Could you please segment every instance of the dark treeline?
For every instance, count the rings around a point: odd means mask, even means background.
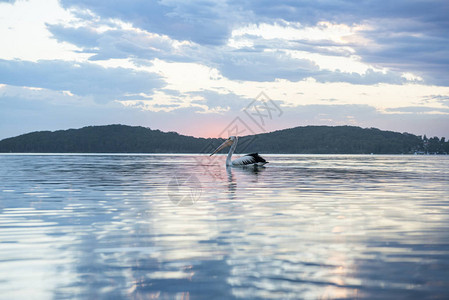
[[[428,139],[425,134],[422,141],[423,143],[422,151],[426,153],[435,154],[449,154],[449,141],[446,141],[444,136],[440,139],[437,137],[433,137],[429,139]]]
[[[285,153],[347,154],[385,154],[438,153],[449,153],[449,143],[443,138],[434,137],[429,139],[411,134],[386,131],[373,128],[366,129],[352,126],[306,126],[250,136],[240,138],[236,152]],[[219,139],[208,139],[185,136],[172,132],[163,132],[142,127],[136,127],[121,125],[109,125],[107,126],[91,126],[78,129],[61,130],[52,132],[48,131],[34,132],[7,139],[0,141],[0,152],[10,153],[209,153],[223,141]]]
[[[296,153],[305,154],[309,153],[320,154],[409,154],[417,153],[422,154],[429,153],[444,154],[449,153],[449,142],[445,142],[445,138],[440,139],[436,137],[429,139],[407,133],[401,133],[389,131],[384,131],[374,128],[363,128],[352,126],[307,126],[282,130],[264,134],[260,134],[253,137],[245,137],[242,139],[254,139],[248,143],[248,151],[252,151],[258,149],[262,149],[267,153]]]
[[[0,152],[51,153],[160,153],[194,153],[200,150],[202,145],[207,145],[208,139],[190,137],[171,132],[166,133],[158,130],[152,130],[148,128],[120,125],[108,125],[106,126],[91,126],[78,129],[61,130],[52,132],[46,131],[34,132],[7,139],[0,141]]]

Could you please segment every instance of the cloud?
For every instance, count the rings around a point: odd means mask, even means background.
[[[277,68],[279,60],[279,50],[288,49],[287,44],[296,49],[316,43],[312,53],[321,53],[319,44],[328,50],[333,48],[341,53],[343,44],[348,44],[345,51],[349,50],[371,69],[387,69],[399,76],[404,73],[411,73],[421,77],[430,84],[448,85],[449,37],[447,32],[449,8],[446,1],[434,1],[430,4],[424,1],[396,1],[386,4],[380,5],[375,1],[366,1],[356,5],[351,1],[311,1],[227,1],[218,3],[209,1],[194,2],[176,1],[168,1],[150,2],[142,0],[134,0],[111,6],[108,1],[66,0],[62,2],[65,7],[89,9],[103,18],[117,18],[149,32],[166,36],[173,40],[191,41],[201,46],[212,47],[193,51],[191,59],[204,58],[203,63],[210,65],[223,63],[221,71],[233,79],[228,62],[237,69],[236,74],[242,74],[237,79],[248,79],[252,76],[257,80],[270,80],[274,78],[296,79],[304,77],[284,68]],[[224,45],[233,46],[238,45],[242,48],[256,50],[257,54],[253,63],[250,51],[236,54]],[[259,53],[264,49],[273,49],[273,44],[267,41],[274,41],[278,45],[271,54]],[[214,58],[203,54],[212,50],[218,53]],[[134,49],[131,46],[128,50],[144,54],[142,49]],[[292,67],[302,62],[291,59]],[[263,76],[263,70],[272,76]],[[182,54],[178,59],[187,59]],[[152,53],[146,53],[146,57],[151,57]],[[263,46],[257,43],[265,40]],[[271,69],[265,66],[271,63]],[[300,75],[305,71],[300,69]]]
[[[222,57],[220,61],[217,61],[219,70],[227,77],[232,80],[259,81],[272,81],[277,78],[281,78],[295,81],[310,77],[313,72],[318,71],[318,66],[315,65],[314,62],[306,59],[295,59],[280,51],[274,53],[262,51],[249,53],[244,51],[237,51]]]
[[[412,114],[417,113],[438,114],[449,114],[449,108],[440,108],[436,109],[431,107],[413,106],[407,106],[409,107],[391,108],[386,109],[387,112],[405,113]]]
[[[66,42],[58,42],[52,38],[46,27],[46,23],[68,23],[72,22],[74,18],[72,14],[60,7],[57,0],[30,0],[28,1],[17,1],[11,4],[9,3],[0,2],[0,35],[2,39],[2,47],[0,47],[0,59],[18,59],[34,61],[41,59],[80,60],[86,59],[87,56],[76,51],[80,49],[71,44]]]
[[[99,46],[99,41],[102,35],[93,28],[85,26],[86,27],[68,27],[62,24],[47,24],[48,30],[52,33],[52,37],[56,39],[59,42],[66,42],[89,49],[94,48]]]
[[[168,94],[163,91],[157,91],[151,95],[147,95],[143,94],[133,95],[129,97],[125,100],[118,100],[116,101],[124,106],[138,109],[142,111],[162,112],[166,112],[177,111],[188,108],[193,108],[195,112],[203,111],[206,107],[202,105],[195,103],[196,100],[202,100],[202,98],[197,96],[193,96],[188,94],[179,94],[175,96]]]
[[[381,112],[372,106],[368,105],[354,105],[350,104],[344,105],[331,105],[305,105],[288,108],[283,107],[284,113],[280,119],[274,121],[267,126],[267,131],[275,129],[283,129],[287,127],[291,127],[311,125],[331,125],[335,126],[342,125],[352,125],[367,128],[373,127],[385,130],[391,130],[401,132],[406,132],[421,135],[428,134],[448,137],[449,128],[448,123],[447,112],[431,113],[431,109],[423,108],[416,108],[416,110],[408,110],[406,107],[407,114],[402,109],[392,110],[387,114]]]
[[[262,82],[254,81],[238,81],[230,79],[224,76],[216,69],[195,63],[170,63],[155,60],[149,71],[159,74],[164,77],[166,84],[165,88],[176,91],[182,94],[210,91],[220,94],[234,94],[245,99],[253,99],[263,90],[273,99],[281,101],[288,106],[295,106],[307,104],[328,104],[330,99],[337,104],[364,104],[373,106],[381,111],[388,108],[411,106],[417,105],[438,108],[443,106],[437,99],[427,98],[433,95],[449,95],[449,87],[432,86],[417,82],[404,83],[405,79],[398,77],[399,83],[376,83],[380,80],[376,76],[390,76],[389,72],[385,74],[368,71],[363,79],[360,74],[347,74],[352,77],[347,81],[360,79],[357,84],[335,80],[327,80],[336,74],[330,71],[325,79],[320,81],[310,77],[295,81],[280,79]],[[372,80],[374,84],[361,82],[364,80]],[[428,101],[423,103],[425,96]]]
[[[99,101],[111,101],[129,93],[149,93],[155,88],[162,87],[164,83],[162,79],[157,75],[146,72],[122,68],[106,68],[90,63],[78,63],[62,61],[41,61],[37,62],[0,60],[0,82],[10,85],[36,87],[60,91],[68,91],[79,96],[90,96]]]
[[[435,100],[445,106],[449,107],[449,96],[447,95],[432,95],[428,97],[427,96],[425,100],[424,99],[425,103],[432,102],[432,100],[435,101]]]
[[[181,40],[190,40],[200,44],[215,45],[222,44],[227,38],[231,28],[238,19],[244,19],[243,15],[239,17],[238,11],[234,11],[226,2],[209,0],[188,2],[172,0],[158,1],[132,0],[124,2],[118,2],[111,6],[110,1],[102,0],[97,1],[79,0],[62,0],[62,5],[67,8],[74,8],[89,9],[97,14],[107,18],[116,18],[130,23],[139,28],[152,32],[167,35],[174,39]]]
[[[145,111],[149,111],[158,112],[162,111],[167,112],[171,112],[175,111],[178,113],[187,109],[191,112],[199,113],[218,114],[231,113],[235,114],[240,113],[243,108],[254,99],[245,98],[232,93],[218,93],[215,91],[209,90],[195,91],[183,93],[176,92],[169,90],[160,90],[149,96],[142,94],[136,95],[132,95],[123,100],[117,101],[126,107],[130,107]]]
[[[96,102],[90,97],[81,97],[62,91],[55,91],[47,89],[0,85],[0,139],[32,131],[43,130],[55,130],[95,125],[115,124],[120,123],[124,124],[145,126],[174,131],[181,125],[178,121],[182,120],[182,114],[168,114],[161,112],[142,111],[131,108],[126,108],[117,102],[100,103]]]
[[[435,23],[442,26],[448,24],[447,13],[449,9],[446,1],[442,0],[432,1],[433,2],[415,0],[411,1],[405,0],[399,0],[386,3],[379,5],[378,1],[372,0],[364,1],[361,3],[355,3],[350,0],[335,1],[331,0],[317,1],[294,1],[286,0],[274,1],[264,0],[258,1],[254,0],[246,1],[241,1],[233,0],[230,5],[237,5],[246,11],[250,11],[255,15],[261,18],[273,20],[282,18],[287,21],[296,21],[301,20],[302,23],[309,24],[315,24],[321,21],[328,21],[338,23],[342,22],[348,24],[356,23],[368,19],[385,17],[386,18],[399,18],[416,19],[424,22]]]
[[[371,22],[376,23],[363,33],[367,38],[371,40],[370,47],[355,47],[358,54],[368,63],[372,63],[381,66],[387,67],[391,70],[406,73],[412,73],[422,78],[426,83],[449,86],[449,75],[447,70],[449,69],[449,34],[441,32],[441,28],[414,20],[398,19],[378,19]]]
[[[355,4],[351,1],[252,1],[193,1],[167,0],[156,1],[132,0],[123,3],[100,0],[30,0],[26,1],[0,1],[0,33],[3,42],[0,51],[0,87],[6,84],[8,92],[0,95],[1,109],[6,113],[17,113],[17,119],[25,120],[23,116],[35,116],[34,110],[44,114],[58,113],[62,116],[54,124],[65,125],[63,115],[77,123],[75,118],[85,114],[93,124],[106,123],[110,120],[131,120],[134,113],[144,125],[147,117],[158,121],[161,129],[182,130],[186,133],[210,135],[213,130],[205,127],[203,123],[225,125],[251,99],[263,91],[280,104],[288,117],[270,128],[276,129],[303,124],[348,124],[383,127],[375,124],[387,124],[392,128],[400,128],[403,124],[419,130],[417,124],[435,129],[429,119],[441,125],[447,116],[449,76],[449,22],[447,1],[396,1],[382,4],[370,0]],[[95,111],[97,119],[86,111],[89,106]],[[44,118],[36,117],[43,124],[47,124]],[[120,117],[120,109],[128,118]]]
[[[264,82],[273,81],[277,79],[285,79],[291,81],[297,81],[312,78],[319,82],[346,82],[354,84],[375,84],[382,83],[401,84],[410,81],[415,81],[415,75],[411,74],[406,79],[401,73],[378,69],[367,64],[362,63],[355,57],[349,57],[330,55],[323,55],[304,51],[272,50],[258,51],[253,52],[237,51],[222,57],[220,61],[215,62],[219,70],[228,78],[232,80],[257,81]]]
[[[64,24],[48,24],[47,28],[59,42],[69,42],[83,49],[82,52],[90,54],[89,60],[103,60],[127,58],[151,59],[156,58],[175,59],[182,60],[186,58],[182,52],[184,47],[188,47],[190,43],[186,41],[171,40],[168,36],[152,33],[133,27],[128,24],[119,23],[111,24],[113,28],[103,20],[98,22],[83,22],[84,24],[72,26],[68,26]]]
[[[224,94],[215,92],[210,90],[204,90],[206,91],[191,92],[190,95],[198,96],[202,99],[194,101],[199,104],[206,105],[210,109],[219,112],[231,112],[237,114],[241,112],[253,99],[240,96],[233,93],[232,92]]]
[[[0,133],[0,139],[38,130],[55,130],[73,128],[79,128],[84,126],[95,125],[115,124],[119,123],[123,124],[144,126],[165,131],[174,131],[197,136],[212,136],[222,130],[221,126],[228,121],[228,116],[216,113],[202,114],[198,115],[198,111],[204,111],[203,105],[190,107],[186,106],[170,111],[161,110],[155,111],[143,109],[138,106],[125,106],[117,102],[99,103],[88,97],[72,96],[65,92],[39,88],[19,87],[0,84]],[[165,104],[155,103],[155,107],[163,108]],[[169,95],[170,91],[165,91]]]
[[[167,61],[196,61],[208,65],[215,65],[222,74],[232,80],[263,81],[272,81],[278,78],[286,79],[295,81],[311,77],[323,82],[344,81],[358,84],[383,82],[398,83],[406,81],[402,74],[384,71],[360,62],[356,56],[339,56],[335,55],[336,48],[331,55],[327,55],[305,51],[278,49],[273,49],[268,40],[264,45],[259,41],[259,48],[249,51],[245,49],[238,49],[230,51],[225,47],[219,48],[211,55],[209,50],[198,46],[193,46],[187,42],[181,42],[172,40],[167,37],[136,30],[115,29],[100,33],[84,27],[72,28],[59,25],[53,25],[48,27],[56,38],[74,42],[80,47],[87,47],[84,51],[94,54],[89,60],[102,60],[106,66],[108,60],[132,58],[143,63],[154,58],[163,59]],[[329,50],[323,49],[326,54]],[[410,74],[407,78],[414,75]]]
[[[333,24],[326,22],[321,22],[315,26],[304,26],[296,22],[283,22],[272,24],[263,23],[258,25],[252,24],[234,29],[226,45],[213,46],[196,44],[185,40],[181,41],[173,39],[168,36],[146,31],[116,20],[106,20],[87,14],[88,20],[80,20],[71,25],[53,24],[46,25],[54,38],[61,42],[69,42],[81,48],[83,53],[91,54],[89,60],[132,59],[150,61],[155,58],[167,61],[194,62],[216,67],[222,74],[232,80],[272,81],[276,79],[286,79],[294,81],[312,77],[319,81],[326,82],[344,81],[356,84],[401,83],[423,78],[413,73],[388,70],[379,64],[374,65],[364,62],[361,56],[355,54],[356,48],[368,42],[360,34],[367,26],[357,25]]]

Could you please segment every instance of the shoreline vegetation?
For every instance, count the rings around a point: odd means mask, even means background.
[[[353,126],[305,126],[281,130],[249,136],[244,136],[239,139],[238,153],[254,152],[276,154],[449,154],[449,142],[445,138],[418,136],[412,134],[381,130],[374,128],[364,128]],[[0,153],[187,153],[209,153],[218,145],[222,143],[223,139],[211,138],[197,138],[190,136],[181,135],[175,132],[166,132],[138,126],[116,125],[106,125],[104,126],[90,126],[77,129],[32,132],[14,137],[4,139],[0,141]]]

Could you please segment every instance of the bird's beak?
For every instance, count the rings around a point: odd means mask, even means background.
[[[218,152],[224,148],[231,145],[233,143],[232,140],[229,139],[224,142],[211,154],[209,155],[211,156]]]

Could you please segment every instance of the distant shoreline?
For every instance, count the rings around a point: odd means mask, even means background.
[[[418,136],[408,133],[401,133],[381,130],[374,128],[364,128],[353,126],[304,126],[253,135],[240,136],[236,153],[305,154],[346,154],[350,155],[395,154],[423,155],[436,153],[442,155],[449,153],[449,143],[443,138],[434,137],[430,138]],[[195,154],[210,153],[223,142],[223,138],[199,138],[181,135],[175,132],[164,132],[138,126],[116,125],[106,125],[104,126],[90,126],[78,129],[34,132],[6,139],[0,141],[0,153],[70,153],[85,154],[89,153],[108,154],[114,153],[133,154]],[[238,132],[246,132],[241,129],[235,133],[229,131],[227,135],[234,135]]]

